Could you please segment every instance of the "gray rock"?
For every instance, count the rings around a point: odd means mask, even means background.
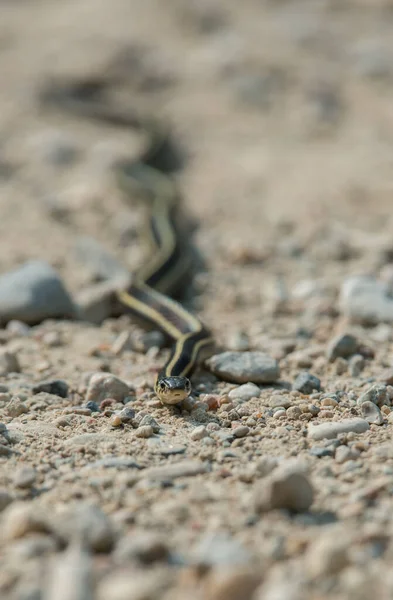
[[[130,397],[131,391],[128,385],[120,379],[111,374],[103,373],[96,373],[90,378],[86,396],[86,402],[94,402],[99,403],[108,398],[111,398],[119,402],[124,402],[129,395]]]
[[[363,356],[359,354],[356,354],[350,358],[349,363],[349,372],[352,377],[358,377],[363,370],[365,365],[365,361]]]
[[[42,381],[33,386],[32,390],[33,394],[37,394],[43,392],[64,398],[67,398],[68,394],[68,384],[63,380],[56,379],[54,380]]]
[[[249,400],[254,397],[259,399],[261,391],[259,387],[253,383],[249,382],[238,387],[230,391],[228,395],[231,399],[239,400],[244,402]]]
[[[251,556],[246,548],[228,534],[224,533],[206,533],[192,552],[192,561],[194,564],[213,567],[231,567],[244,565],[248,565],[251,560]]]
[[[69,507],[62,512],[52,516],[52,526],[54,531],[61,540],[68,543],[78,538],[83,543],[85,548],[95,552],[110,552],[113,546],[115,538],[114,531],[110,521],[103,511],[98,506],[87,503],[81,503]]]
[[[318,458],[329,457],[333,457],[334,455],[334,449],[332,448],[328,448],[316,446],[312,446],[308,451],[310,455],[315,456]]]
[[[121,470],[133,468],[140,469],[140,465],[131,457],[125,456],[108,456],[88,464],[86,468],[92,469],[97,468],[113,468]]]
[[[27,323],[36,323],[48,318],[65,317],[75,317],[75,308],[71,298],[57,272],[47,263],[43,261],[32,261],[13,271],[0,276],[0,322],[5,323],[15,319]]]
[[[240,425],[240,426],[234,428],[233,430],[233,434],[235,438],[242,438],[247,436],[250,431],[249,427],[248,427],[244,425]]]
[[[64,553],[55,557],[49,567],[46,580],[46,584],[42,600],[93,600],[94,598],[91,558],[79,541],[71,543]]]
[[[310,423],[308,426],[308,437],[314,440],[329,439],[336,438],[339,434],[353,432],[358,434],[363,433],[369,429],[369,425],[366,420],[359,418],[353,418],[351,419],[345,419],[341,421],[333,422],[327,422],[320,424],[316,424]]]
[[[354,276],[345,280],[342,286],[340,296],[340,308],[344,315],[348,317],[351,322],[358,323],[365,325],[375,325],[381,322],[385,322],[389,323],[393,322],[393,300],[390,294],[389,285],[370,276]]]
[[[90,446],[94,447],[98,444],[112,443],[116,438],[112,435],[108,434],[90,433],[86,433],[84,434],[80,434],[67,439],[65,442],[66,445],[75,446]]]
[[[198,441],[204,438],[205,437],[209,436],[209,434],[205,426],[201,425],[193,429],[193,430],[190,435],[190,438],[194,441]]]
[[[348,460],[352,460],[354,457],[352,453],[350,448],[347,446],[342,445],[337,448],[335,454],[335,460],[338,464],[342,464],[348,461]]]
[[[349,564],[349,551],[352,543],[352,538],[349,532],[341,525],[339,526],[333,526],[332,530],[319,536],[310,546],[306,556],[307,569],[312,577],[318,577],[337,574]]]
[[[96,324],[100,324],[104,320],[110,317],[122,314],[125,310],[117,299],[116,291],[120,289],[125,289],[130,285],[131,279],[128,274],[127,278],[113,279],[96,284],[82,290],[76,295],[77,314],[78,318],[85,321]]]
[[[37,478],[37,471],[31,467],[25,466],[18,469],[15,474],[14,479],[14,484],[17,488],[26,489],[32,488]]]
[[[0,488],[0,513],[9,505],[13,502],[13,496],[6,490],[2,488]]]
[[[156,434],[160,432],[160,426],[156,420],[150,415],[145,415],[139,423],[139,428],[145,426],[151,426],[152,429],[155,434],[156,432]]]
[[[154,435],[154,431],[152,426],[150,425],[141,425],[143,426],[139,426],[136,432],[136,437],[141,438],[149,438],[153,436]]]
[[[157,533],[146,531],[133,531],[132,534],[124,536],[119,543],[114,554],[115,560],[122,562],[128,562],[132,559],[147,565],[159,561],[164,561],[168,559],[169,555],[169,550],[165,539]]]
[[[382,413],[377,405],[372,402],[366,401],[360,405],[362,415],[365,420],[369,423],[379,425],[383,424],[384,420]]]
[[[20,372],[20,367],[18,359],[16,354],[7,350],[4,348],[0,348],[0,376],[2,377],[10,373],[15,373]]]
[[[172,480],[181,477],[195,476],[206,472],[207,468],[205,464],[199,461],[187,460],[161,466],[148,468],[142,472],[143,478],[157,481],[168,480]]]
[[[23,403],[21,401],[17,396],[13,396],[9,404],[7,406],[7,413],[9,417],[15,418],[19,416],[28,412],[28,410],[27,406]]]
[[[302,512],[308,510],[312,503],[314,498],[314,490],[302,466],[295,462],[289,461],[288,463],[278,467],[258,485],[255,494],[255,508],[256,512],[261,513],[275,509],[285,509],[296,512]]]
[[[256,384],[271,383],[277,381],[280,375],[280,369],[277,361],[266,354],[261,352],[226,352],[213,356],[207,361],[207,365],[213,373],[224,380],[239,383],[244,383],[251,382]]]
[[[304,394],[311,394],[314,390],[319,391],[321,388],[321,383],[319,379],[315,376],[305,371],[298,374],[293,385],[293,389],[299,391]]]
[[[290,407],[291,406],[291,402],[289,397],[287,396],[279,395],[275,395],[270,398],[270,400],[269,404],[271,408],[282,408],[286,409]]]
[[[38,506],[32,503],[15,502],[6,507],[2,514],[2,534],[6,540],[18,539],[34,533],[51,533],[51,527],[48,513]]]
[[[359,344],[357,339],[354,335],[348,334],[342,334],[337,336],[329,342],[327,352],[327,356],[328,360],[333,361],[338,357],[347,358],[352,355],[356,352]]]
[[[77,258],[89,271],[92,277],[97,281],[114,279],[120,277],[122,278],[130,276],[128,270],[97,241],[93,238],[84,236],[77,239],[74,249],[75,254]]]
[[[380,384],[375,384],[359,397],[357,401],[358,406],[360,406],[364,403],[369,402],[373,403],[378,406],[390,405],[390,400],[387,388],[387,386]]]

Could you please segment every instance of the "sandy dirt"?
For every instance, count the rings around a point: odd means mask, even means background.
[[[392,561],[393,419],[392,308],[369,319],[353,316],[351,303],[339,301],[343,284],[356,275],[368,275],[391,288],[393,281],[393,10],[389,0],[243,0],[132,0],[0,1],[0,274],[9,272],[33,258],[46,260],[56,269],[74,298],[97,282],[94,270],[77,252],[78,242],[87,235],[132,272],[144,259],[141,209],[125,203],[110,174],[114,158],[128,154],[137,156],[144,140],[136,135],[41,110],[36,98],[49,77],[88,77],[103,73],[120,76],[129,102],[168,122],[184,152],[185,164],[176,176],[186,212],[197,225],[192,241],[207,264],[185,301],[211,329],[223,349],[265,352],[279,363],[280,377],[273,385],[261,385],[247,400],[235,385],[202,370],[195,375],[196,405],[179,411],[160,406],[152,392],[155,372],[167,357],[167,349],[147,344],[143,331],[129,317],[111,318],[98,325],[74,321],[49,320],[28,329],[19,324],[0,330],[1,349],[16,355],[21,371],[5,373],[0,380],[0,420],[8,430],[0,456],[0,597],[9,600],[170,600],[302,600],[390,598],[393,594]],[[312,435],[312,426],[346,420],[362,419],[368,430],[340,432],[319,440]],[[91,389],[93,373],[117,377],[131,390],[107,401],[104,388]],[[320,390],[295,389],[297,376],[306,370],[320,380]],[[345,333],[354,335],[353,349],[332,357],[333,340]],[[64,380],[69,388],[63,396],[56,389],[33,391],[35,385],[47,380]],[[116,352],[113,346],[125,330],[142,345]],[[375,384],[380,389],[367,414],[358,399]],[[116,416],[124,406],[135,413],[116,427]],[[87,410],[87,400],[97,401],[101,412]],[[380,304],[369,299],[371,311]]]

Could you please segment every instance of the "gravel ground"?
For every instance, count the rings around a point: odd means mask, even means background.
[[[392,508],[393,474],[393,215],[392,208],[393,122],[393,10],[389,0],[281,0],[165,0],[73,0],[65,1],[0,2],[0,206],[0,583],[0,597],[5,600],[359,600],[393,598],[393,513]],[[146,256],[140,231],[143,215],[140,208],[126,203],[112,181],[111,166],[118,156],[139,154],[143,138],[40,110],[37,99],[42,84],[51,76],[87,77],[101,74],[121,80],[128,100],[168,121],[184,153],[185,163],[177,178],[187,212],[196,225],[193,240],[208,269],[198,274],[184,302],[209,325],[222,349],[194,377],[195,396],[180,408],[162,407],[152,392],[154,378],[168,351],[159,332],[146,332],[126,316],[109,318],[105,301],[112,276],[126,277]]]

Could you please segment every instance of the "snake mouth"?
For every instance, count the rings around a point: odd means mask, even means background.
[[[191,384],[188,378],[180,376],[159,377],[155,387],[155,391],[159,399],[166,404],[178,404],[187,398],[191,392]]]

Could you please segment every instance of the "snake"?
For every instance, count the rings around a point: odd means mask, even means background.
[[[191,271],[193,258],[185,240],[187,233],[182,231],[178,217],[180,210],[180,196],[171,173],[176,167],[176,151],[167,128],[154,118],[131,111],[124,112],[111,107],[102,99],[107,85],[101,79],[93,78],[80,81],[64,82],[50,81],[42,88],[39,98],[42,105],[59,107],[77,115],[103,122],[112,126],[132,128],[144,133],[148,142],[136,161],[118,160],[114,166],[116,180],[123,193],[132,198],[137,195],[143,198],[147,206],[145,229],[152,251],[149,260],[132,274],[131,282],[128,287],[115,290],[115,297],[123,313],[129,313],[145,324],[159,329],[172,343],[168,359],[157,375],[154,386],[155,394],[163,404],[178,405],[192,394],[190,377],[198,364],[212,352],[214,341],[210,332],[198,317],[184,307],[175,297],[184,291],[184,283]]]

